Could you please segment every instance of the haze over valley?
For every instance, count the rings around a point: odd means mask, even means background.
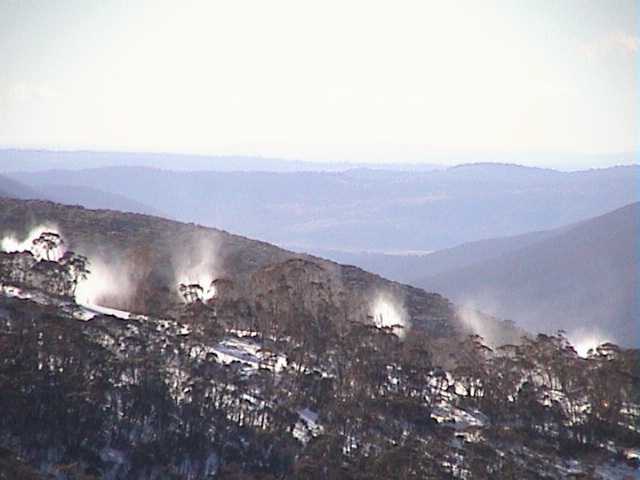
[[[348,252],[367,251],[379,252],[430,251],[451,247],[465,242],[555,228],[602,214],[637,200],[637,181],[640,169],[636,165],[572,172],[499,164],[469,164],[429,171],[380,170],[368,168],[349,169],[338,172],[313,171],[275,172],[227,172],[204,170],[188,172],[144,167],[108,167],[80,170],[45,170],[37,172],[7,172],[10,178],[42,192],[42,198],[47,198],[47,191],[58,194],[55,199],[64,200],[63,192],[68,191],[68,202],[93,207],[122,209],[142,213],[158,212],[171,218],[225,229],[303,251],[318,252],[333,250]],[[81,189],[93,189],[102,203],[98,205],[87,196],[83,203]],[[84,153],[66,154],[80,164]],[[107,195],[117,196],[110,207]]]
[[[0,345],[0,480],[640,480],[640,223],[639,4],[633,0],[371,1],[240,0],[232,2],[149,0],[0,1]]]
[[[635,287],[639,262],[636,245],[639,167],[632,165],[569,172],[507,164],[479,163],[421,171],[406,171],[402,169],[347,168],[339,171],[236,171],[177,171],[144,166],[105,166],[98,168],[7,172],[4,182],[8,195],[26,198],[40,198],[89,207],[151,214],[218,228],[279,244],[283,247],[355,265],[404,283],[446,294],[458,304],[514,321],[527,331],[552,333],[561,328],[573,339],[611,340],[626,345],[640,344],[634,325],[639,313]],[[83,152],[61,154],[66,162],[82,163]],[[117,154],[111,162],[122,162],[126,154]],[[42,162],[42,152],[33,153]],[[107,152],[99,157],[109,162]]]

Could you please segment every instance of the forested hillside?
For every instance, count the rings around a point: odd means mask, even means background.
[[[581,357],[562,334],[524,336],[513,325],[478,313],[475,319],[503,334],[489,346],[446,298],[394,283],[357,269],[294,254],[260,242],[152,217],[67,207],[46,202],[4,200],[1,222],[5,230],[0,257],[0,412],[0,478],[115,479],[276,479],[569,478],[574,475],[605,479],[637,474],[640,443],[639,352],[604,343]]]

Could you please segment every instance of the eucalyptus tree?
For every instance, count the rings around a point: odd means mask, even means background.
[[[56,259],[52,256],[56,252],[64,245],[64,239],[57,233],[49,231],[45,231],[32,241],[33,250],[37,253],[36,254],[45,258],[50,261]]]

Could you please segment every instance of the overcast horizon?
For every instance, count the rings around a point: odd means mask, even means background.
[[[563,169],[611,166],[621,154],[637,164],[638,140],[638,4],[632,1],[536,2],[441,4],[434,2],[359,2],[314,4],[294,1],[217,3],[194,1],[179,5],[173,2],[68,1],[61,5],[31,0],[0,3],[0,60],[6,68],[0,78],[0,144],[7,148],[196,154],[211,156],[248,156],[315,162],[456,164],[459,158],[479,157],[477,161],[499,161]]]
[[[360,160],[328,159],[307,159],[291,157],[279,157],[260,155],[192,153],[187,152],[118,150],[105,150],[86,148],[68,148],[5,146],[0,145],[0,171],[20,171],[14,167],[18,161],[10,152],[22,154],[33,152],[46,155],[53,154],[51,159],[33,159],[32,165],[25,165],[25,169],[35,171],[47,168],[69,168],[69,158],[55,158],[59,153],[66,156],[87,154],[85,167],[77,165],[72,168],[92,168],[112,166],[129,166],[152,167],[173,170],[220,170],[220,160],[231,162],[241,162],[238,166],[238,171],[261,171],[260,162],[264,162],[264,170],[288,172],[299,171],[311,171],[317,167],[317,171],[342,170],[346,168],[379,167],[406,170],[422,170],[430,168],[446,168],[470,164],[497,164],[549,169],[568,172],[622,166],[640,165],[640,159],[635,152],[619,152],[603,154],[556,153],[546,152],[531,153],[521,152],[504,153],[500,152],[468,152],[464,153],[444,152],[424,154],[421,159],[402,161],[394,161],[390,159],[364,159]],[[191,161],[184,164],[173,164],[177,158],[183,158]],[[224,170],[233,171],[234,163],[227,163]],[[80,158],[75,162],[83,162]]]

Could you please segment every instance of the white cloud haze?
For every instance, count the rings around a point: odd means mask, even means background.
[[[634,1],[532,2],[329,1],[311,2],[294,0],[217,2],[213,1],[78,1],[50,2],[29,0],[0,4],[0,59],[4,70],[0,79],[0,145],[192,152],[216,154],[253,154],[315,160],[416,161],[433,151],[567,152],[598,153],[636,150],[638,143],[637,86],[637,5]]]

